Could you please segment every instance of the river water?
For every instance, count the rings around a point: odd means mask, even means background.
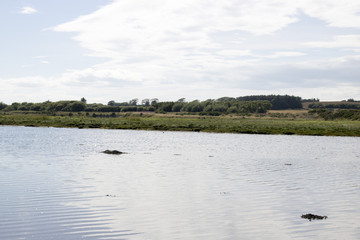
[[[85,129],[35,128],[1,126],[0,134],[0,239],[10,240],[15,239],[148,239],[207,239],[360,239],[360,138],[231,134]],[[329,216],[326,220],[309,221],[300,217],[308,213]],[[101,152],[107,149],[123,151],[123,155],[107,155]]]

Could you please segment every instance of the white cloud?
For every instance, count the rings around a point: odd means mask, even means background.
[[[281,29],[297,20],[294,15],[297,8],[281,1],[257,2],[249,2],[229,0],[219,2],[211,2],[203,0],[166,1],[164,0],[142,1],[123,0],[114,2],[91,14],[79,17],[73,21],[56,26],[53,30],[64,32],[76,32],[75,40],[83,47],[90,50],[89,56],[104,57],[111,60],[80,72],[86,72],[98,77],[110,75],[114,78],[125,79],[131,81],[141,81],[145,84],[168,81],[186,81],[185,77],[193,80],[210,79],[230,69],[239,68],[246,68],[247,65],[259,60],[259,56],[253,55],[249,49],[244,48],[237,33],[232,34],[231,31],[249,32],[255,35],[268,34]],[[215,39],[213,35],[220,32],[229,32],[229,44],[221,40]]]
[[[347,87],[353,86],[353,92],[360,92],[360,83],[358,79],[360,78],[360,70],[358,67],[360,63],[360,55],[356,56],[348,56],[333,58],[322,60],[309,60],[301,62],[292,62],[279,64],[273,63],[269,63],[259,67],[257,72],[252,71],[250,78],[254,81],[252,82],[248,82],[248,88],[254,88],[257,83],[260,89],[280,89],[291,88],[308,89],[309,91],[313,88],[332,89]],[[305,94],[308,91],[304,91]],[[338,93],[344,95],[344,93]],[[360,97],[358,93],[356,94]]]
[[[19,13],[24,14],[33,14],[38,12],[39,11],[34,8],[29,6],[26,6],[22,8],[19,12]]]
[[[355,19],[357,15],[355,9],[360,8],[360,4],[349,1],[342,2],[326,0],[322,0],[314,2],[306,0],[296,3],[280,0],[268,0],[250,1],[228,0],[213,2],[202,0],[190,0],[178,1],[156,0],[152,1],[138,0],[117,0],[93,13],[54,27],[54,31],[67,32],[76,32],[75,39],[81,46],[89,50],[89,55],[108,58],[118,63],[120,67],[128,68],[127,64],[134,62],[159,66],[165,69],[173,69],[198,65],[207,68],[232,58],[247,55],[251,57],[250,50],[243,43],[243,39],[239,40],[238,32],[248,32],[255,35],[261,35],[272,34],[297,21],[299,9],[308,14],[319,18],[331,25],[347,25],[341,22],[344,15]],[[295,51],[278,51],[272,58],[299,56],[306,54]],[[229,42],[216,39],[212,36],[218,33],[228,33]],[[353,22],[346,26],[354,26]]]
[[[274,54],[265,56],[263,57],[270,58],[274,58],[291,57],[298,57],[307,55],[307,54],[302,52],[288,51],[282,51],[280,52],[275,52]]]
[[[89,15],[83,16],[75,20],[55,27],[56,31],[77,32],[75,39],[85,48],[90,49],[93,56],[116,58],[122,58],[138,56],[159,57],[165,58],[170,54],[174,57],[181,57],[184,52],[192,52],[196,54],[206,48],[210,50],[223,49],[222,44],[211,39],[210,34],[220,31],[246,31],[257,35],[268,34],[281,29],[296,20],[296,16],[290,16],[296,14],[296,8],[280,2],[257,2],[225,1],[210,3],[204,0],[164,1],[166,0],[143,1],[124,0],[126,1],[117,1]]]
[[[333,27],[348,28],[360,28],[360,14],[359,16],[360,8],[360,2],[356,0],[344,0],[340,1],[336,0],[315,0],[317,1],[309,0],[304,0],[300,2],[299,7],[308,15],[313,17],[318,18],[326,22],[329,26]]]
[[[19,77],[15,78],[1,79],[2,84],[9,86],[13,86],[15,90],[15,88],[22,88],[33,87],[50,86],[48,85],[52,82],[50,79],[40,76],[33,76],[31,77]]]
[[[119,100],[115,96],[130,99],[136,97],[146,97],[173,98],[185,97],[189,99],[264,93],[283,93],[291,94],[300,89],[310,89],[312,80],[327,86],[323,89],[335,89],[340,86],[335,81],[350,84],[354,82],[350,75],[342,75],[338,73],[347,70],[358,77],[358,72],[353,66],[358,61],[346,56],[342,58],[327,57],[329,48],[360,48],[360,35],[339,33],[332,38],[324,39],[332,34],[328,34],[322,39],[312,38],[311,33],[298,32],[294,28],[292,33],[304,38],[308,43],[303,43],[297,40],[289,40],[286,30],[297,24],[302,24],[302,14],[318,19],[324,29],[341,28],[360,28],[360,21],[357,13],[360,9],[360,2],[347,0],[342,1],[328,0],[320,0],[316,1],[304,0],[298,2],[281,0],[259,0],[255,1],[233,0],[216,1],[196,0],[175,1],[171,0],[114,0],[113,2],[92,13],[54,27],[56,32],[72,32],[76,41],[86,50],[89,56],[99,57],[99,63],[82,69],[73,69],[49,80],[58,82],[56,93],[66,98],[63,92],[67,94],[82,92],[93,95],[102,94],[110,99]],[[39,61],[47,63],[45,56],[38,56]],[[335,70],[327,72],[328,68]]]
[[[33,66],[34,65],[28,64],[24,64],[20,66],[22,67],[20,68],[29,68]]]
[[[304,43],[304,45],[311,47],[320,48],[359,48],[360,46],[360,35],[340,35],[338,36],[334,36],[332,41],[317,41]]]

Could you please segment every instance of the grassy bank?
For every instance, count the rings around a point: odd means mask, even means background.
[[[60,116],[52,116],[37,114],[2,114],[0,117],[0,125],[7,125],[30,126],[38,127],[43,126],[59,127],[80,128],[126,129],[152,130],[171,131],[197,131],[208,132],[231,133],[268,134],[284,134],[307,135],[334,136],[360,136],[360,121],[349,121],[345,120],[339,121],[328,121],[312,119],[283,119],[251,117],[246,118],[242,117],[219,116],[215,117],[203,116],[184,116],[143,114],[130,114],[113,117],[71,116],[66,115]]]

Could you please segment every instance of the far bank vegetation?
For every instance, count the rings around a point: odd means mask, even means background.
[[[318,99],[303,99],[297,96],[281,95],[252,95],[254,96],[230,97],[224,97],[216,99],[210,99],[203,101],[196,100],[190,101],[186,101],[184,97],[176,101],[172,101],[160,102],[157,98],[149,99],[133,99],[127,102],[117,102],[113,100],[109,101],[106,105],[99,103],[88,103],[84,97],[80,101],[74,100],[68,100],[52,102],[48,101],[40,103],[19,102],[15,102],[9,105],[0,102],[0,110],[5,114],[16,113],[58,115],[66,115],[71,116],[75,114],[93,117],[116,117],[120,115],[130,113],[149,114],[186,115],[217,116],[223,116],[227,115],[234,116],[272,118],[320,118],[326,120],[346,119],[351,120],[360,120],[360,102],[353,99],[349,99],[341,102],[322,102]]]

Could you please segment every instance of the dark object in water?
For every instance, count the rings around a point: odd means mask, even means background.
[[[111,154],[118,155],[123,154],[125,153],[120,151],[114,150],[106,150],[101,153],[109,154]]]
[[[329,218],[327,216],[323,216],[315,215],[310,213],[308,214],[302,215],[301,218],[304,218],[310,220],[308,221],[315,220],[321,220]]]
[[[220,195],[223,195],[230,194],[230,192],[220,192]]]

